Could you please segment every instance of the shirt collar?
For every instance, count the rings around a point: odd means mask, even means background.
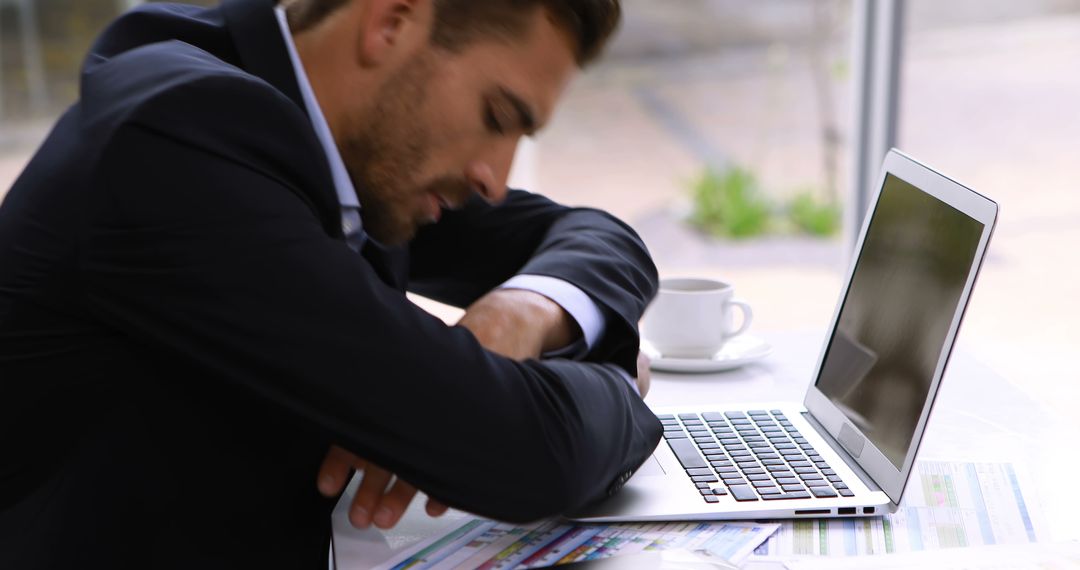
[[[329,164],[337,196],[342,207],[359,209],[360,205],[355,189],[332,135],[328,124],[322,112],[297,52],[288,24],[284,8],[277,6],[275,12],[303,100],[316,135],[323,149]]]

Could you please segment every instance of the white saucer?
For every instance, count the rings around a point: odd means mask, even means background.
[[[642,352],[651,359],[651,368],[658,371],[675,372],[714,372],[734,369],[766,357],[772,352],[773,347],[761,338],[748,335],[740,335],[730,340],[715,354],[710,358],[675,358],[665,357],[648,341],[642,338],[641,347]]]

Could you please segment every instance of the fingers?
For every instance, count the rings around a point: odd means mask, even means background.
[[[366,528],[371,524],[374,512],[392,477],[391,473],[372,464],[368,464],[362,473],[362,480],[353,501],[349,515],[351,523],[358,528]]]
[[[384,529],[390,528],[397,524],[406,509],[417,493],[417,489],[410,484],[400,479],[396,479],[388,492],[380,500],[374,512],[374,522],[377,527]]]
[[[327,497],[334,497],[339,495],[349,480],[350,471],[354,469],[359,470],[364,468],[366,462],[353,454],[337,446],[331,446],[320,468],[317,479],[317,486],[321,494]]]
[[[437,517],[446,513],[448,509],[448,506],[432,498],[428,498],[425,506],[425,510],[428,515],[432,517]]]

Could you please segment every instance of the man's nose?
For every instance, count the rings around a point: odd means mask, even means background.
[[[507,186],[507,181],[518,146],[521,137],[501,139],[498,144],[482,157],[472,162],[466,169],[466,177],[475,190],[490,203],[497,204],[502,202],[506,197],[508,191]]]
[[[481,195],[488,203],[497,204],[503,201],[507,195],[506,180],[506,175],[498,176],[487,161],[477,160],[468,165],[465,175],[468,182],[474,191]]]

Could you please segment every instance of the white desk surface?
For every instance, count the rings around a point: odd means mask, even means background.
[[[961,341],[949,365],[919,453],[919,458],[955,461],[1011,461],[1029,476],[1026,491],[1044,514],[1045,535],[1054,540],[1080,540],[1080,525],[1074,520],[1080,512],[1080,492],[1075,479],[1080,470],[1080,433],[1062,418],[1052,417],[1020,388],[1023,379],[1006,380],[965,354],[962,334]],[[775,347],[774,353],[762,361],[733,371],[710,374],[672,374],[655,372],[646,402],[652,407],[713,402],[722,407],[724,402],[792,400],[800,402],[812,375],[822,343],[823,331],[758,333]],[[416,499],[399,524],[389,531],[358,530],[350,526],[346,515],[355,479],[333,514],[334,548],[338,569],[347,570],[372,567],[422,539],[450,530],[466,513],[453,511],[436,520],[423,513],[423,497]]]

